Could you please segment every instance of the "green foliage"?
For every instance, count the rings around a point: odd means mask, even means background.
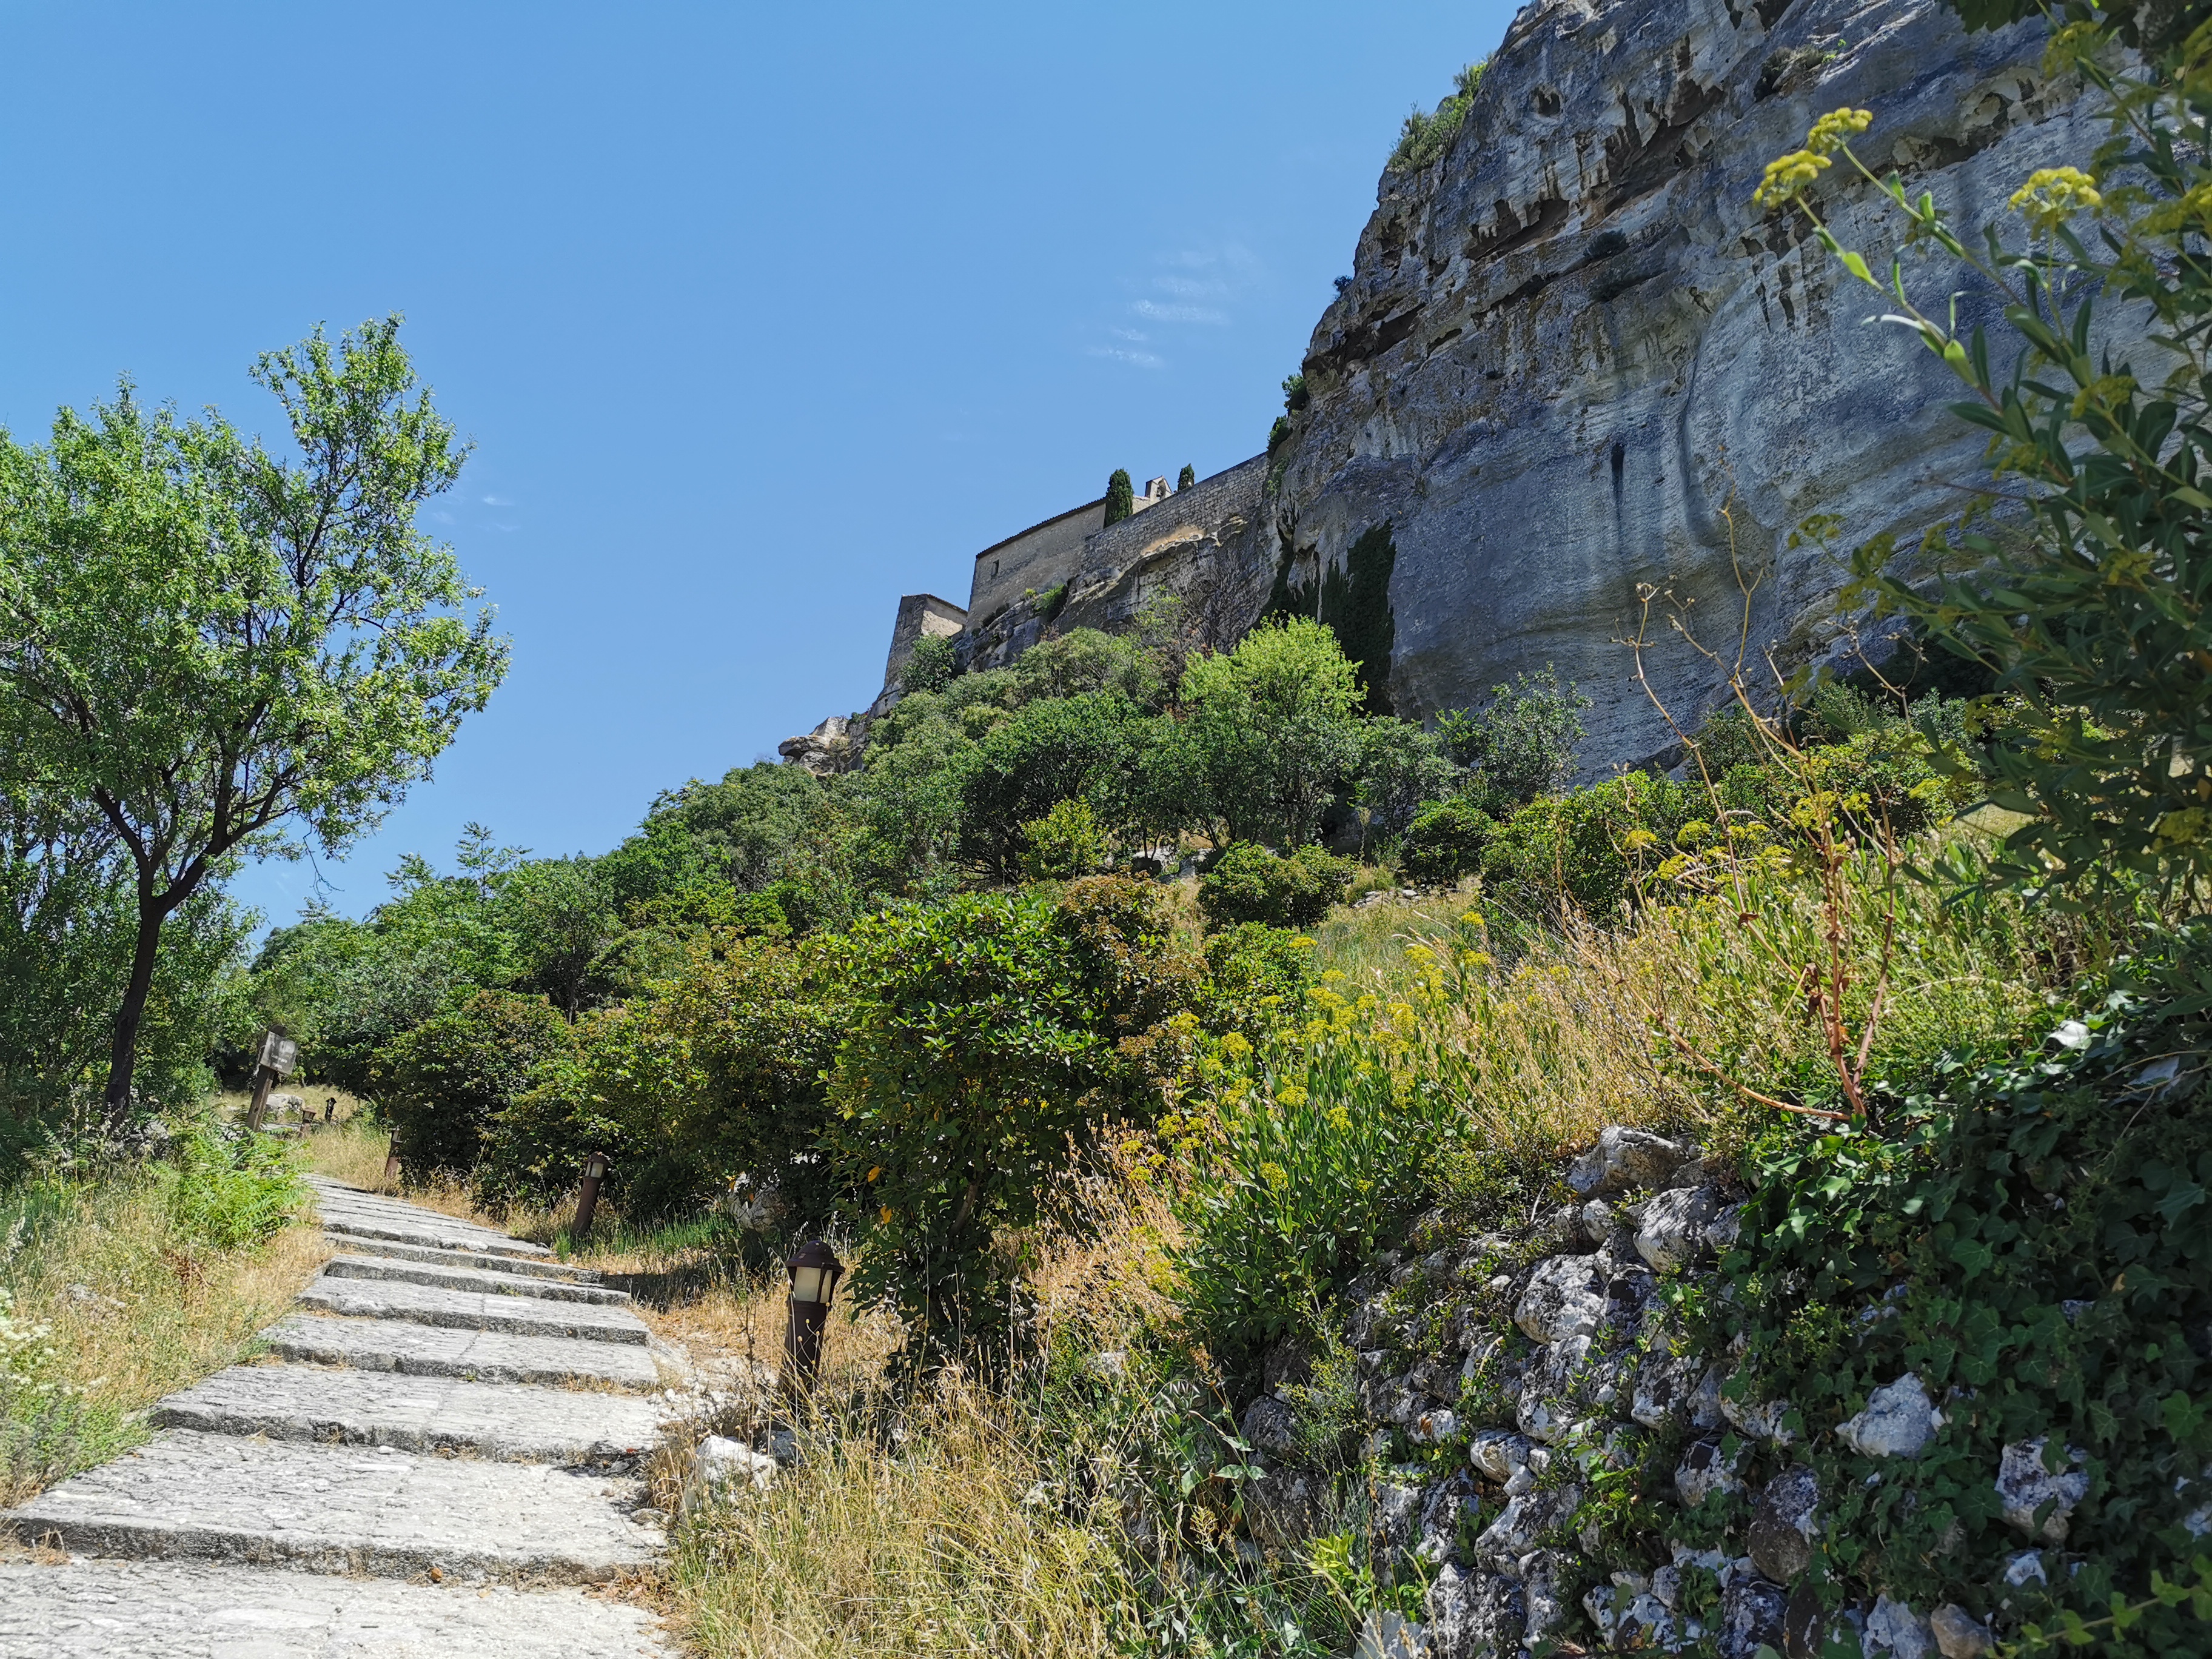
[[[1297,372],[1286,378],[1281,384],[1285,414],[1295,415],[1310,405],[1310,395],[1303,372]]]
[[[1294,434],[1294,427],[1291,419],[1287,415],[1276,416],[1271,424],[1266,443],[1266,453],[1272,458]]]
[[[441,1172],[466,1174],[477,1165],[484,1137],[501,1113],[547,1079],[555,1067],[574,1061],[577,1039],[569,1024],[543,998],[484,989],[456,1009],[426,1020],[378,1051],[370,1080],[381,1113],[393,1128],[393,1144],[409,1178],[419,1180]]]
[[[450,743],[463,716],[483,707],[504,673],[507,653],[449,551],[416,530],[416,509],[456,481],[465,452],[417,385],[392,317],[331,344],[319,332],[294,349],[262,356],[253,375],[282,404],[299,459],[273,453],[212,413],[191,421],[140,405],[128,383],[88,421],[62,410],[46,447],[28,450],[0,437],[0,634],[36,645],[0,655],[0,752],[9,775],[76,809],[96,801],[133,868],[138,942],[118,1006],[105,1104],[112,1120],[129,1113],[137,1033],[167,921],[240,852],[297,850],[304,840],[334,854],[377,822]]]
[[[1510,684],[1493,687],[1491,702],[1479,713],[1449,709],[1438,714],[1437,730],[1449,755],[1472,775],[1467,789],[1484,811],[1496,817],[1560,787],[1572,773],[1577,748],[1584,734],[1580,715],[1590,704],[1572,684],[1562,688],[1549,665],[1538,674],[1522,674]]]
[[[1587,917],[1602,921],[1618,919],[1635,896],[1637,878],[1653,871],[1658,859],[1645,849],[1669,846],[1692,815],[1692,793],[1669,780],[1633,772],[1565,794],[1540,797],[1503,820],[1483,857],[1485,887],[1497,907],[1534,918],[1553,917],[1563,904],[1571,904]]]
[[[1063,799],[1042,817],[1022,824],[1019,835],[1021,872],[1030,880],[1070,879],[1095,873],[1104,855],[1104,840],[1088,801]]]
[[[1280,858],[1257,844],[1238,841],[1227,847],[1199,883],[1199,906],[1211,924],[1218,927],[1239,923],[1255,923],[1279,928],[1312,926],[1340,899],[1353,872],[1350,861],[1330,855],[1317,846],[1306,846]]]
[[[1460,130],[1486,67],[1486,59],[1467,65],[1455,76],[1455,89],[1431,112],[1416,108],[1406,118],[1399,140],[1387,163],[1387,171],[1402,171],[1426,167],[1446,153]]]
[[[1291,931],[1256,921],[1239,921],[1218,929],[1206,939],[1206,981],[1201,1004],[1201,1021],[1209,1030],[1239,1033],[1249,1042],[1257,1042],[1301,1012],[1314,977],[1313,941]]]
[[[1192,486],[1198,481],[1193,465],[1186,463],[1181,469],[1178,475],[1176,486],[1178,492]]]
[[[2039,169],[2011,197],[2021,228],[1957,228],[1929,194],[1912,198],[1895,175],[1877,181],[1849,143],[1873,118],[1848,109],[1823,118],[1802,150],[1771,164],[1759,198],[1800,207],[1827,247],[1959,375],[1971,395],[1954,412],[1990,434],[1993,492],[1959,524],[1924,543],[1936,576],[1925,588],[1895,567],[1893,544],[1879,537],[1853,556],[1857,590],[1995,681],[1984,711],[1990,799],[2024,816],[1995,875],[2078,892],[2141,878],[2191,889],[2212,872],[2212,275],[2199,251],[2212,221],[2212,38],[2201,5],[2100,6],[2081,0],[2046,48],[2046,75],[2085,80],[2096,91],[2112,135],[2081,167]],[[1958,263],[1971,266],[1998,303],[2017,347],[1956,331],[1956,305],[1916,306],[1900,252],[1886,279],[1836,240],[1802,193],[1838,153],[1886,198],[1902,229],[1898,246],[1942,260],[1941,288],[1955,292]],[[1990,25],[2016,12],[2005,3],[1963,5],[1968,21]],[[2127,308],[2126,325],[2108,330],[2100,303]]]
[[[1096,824],[1126,822],[1146,730],[1140,710],[1115,691],[1041,700],[1024,705],[992,729],[966,754],[961,769],[960,799],[963,849],[968,856],[1002,873],[1012,873],[1021,853],[1024,826],[1042,819],[1062,802],[1082,801]]]
[[[1395,618],[1389,592],[1396,552],[1389,520],[1364,531],[1349,547],[1341,563],[1328,566],[1315,584],[1293,584],[1288,580],[1292,555],[1285,550],[1269,599],[1266,617],[1310,616],[1330,628],[1355,670],[1362,693],[1362,707],[1370,714],[1389,715],[1392,711],[1389,679],[1395,642]]]
[[[1184,1279],[1183,1306],[1218,1362],[1234,1376],[1247,1373],[1267,1345],[1287,1336],[1311,1337],[1322,1306],[1398,1225],[1428,1202],[1433,1155],[1455,1127],[1457,1110],[1435,1076],[1411,1065],[1404,1043],[1376,1009],[1317,991],[1322,1017],[1258,1048],[1229,1037],[1203,1073],[1212,1109],[1170,1122],[1194,1166],[1176,1208],[1185,1234],[1176,1257]]]
[[[1711,1305],[1719,1335],[1746,1338],[1741,1398],[1788,1398],[1806,1426],[1796,1456],[1818,1471],[1829,1530],[1812,1577],[1826,1605],[1880,1588],[1922,1607],[1954,1600],[1981,1618],[2103,1620],[2117,1599],[2152,1602],[2094,1638],[2104,1653],[2146,1656],[2193,1649],[2203,1632],[2179,1607],[2156,1605],[2154,1574],[2183,1576],[2203,1547],[2187,1520],[2212,1498],[2212,1389],[2200,1335],[2212,1313],[2212,1127],[2204,1082],[2212,1048],[2212,939],[2199,925],[2118,971],[2116,988],[2081,1019],[2063,1024],[2040,1054],[1985,1067],[1959,1058],[1897,1080],[1889,1095],[1893,1134],[1775,1135],[1756,1160],[1741,1244],[1723,1265],[1732,1290]],[[2047,1583],[2007,1588],[2002,1568],[2025,1540],[2002,1520],[1992,1481],[2003,1446],[2047,1437],[2046,1468],[2083,1473],[2087,1493],[2045,1560]],[[1870,1460],[1824,1431],[1906,1370],[1944,1401],[1945,1425],[1919,1459]]]
[[[1133,516],[1134,510],[1133,484],[1127,469],[1117,468],[1110,475],[1106,491],[1103,520],[1103,526],[1109,527]]]
[[[1353,797],[1361,813],[1363,848],[1396,844],[1428,804],[1451,794],[1460,775],[1437,735],[1410,721],[1382,716],[1364,722],[1360,732],[1362,754]]]
[[[1229,654],[1199,657],[1185,671],[1180,689],[1184,716],[1163,734],[1147,766],[1160,817],[1207,827],[1218,842],[1249,840],[1296,847],[1316,838],[1325,807],[1356,775],[1359,757],[1358,688],[1355,673],[1330,631],[1305,617],[1257,626]]]
[[[1055,902],[1032,892],[967,896],[862,919],[844,939],[840,956],[854,998],[850,1030],[831,1072],[828,1146],[841,1177],[873,1212],[854,1285],[856,1295],[903,1316],[918,1358],[955,1346],[987,1358],[1007,1326],[1012,1264],[993,1251],[994,1233],[1033,1223],[1048,1194],[1113,1123],[1155,1115],[1163,1078],[1179,1069],[1199,973],[1160,914],[1157,890],[1122,877],[1073,882]]]
[[[309,1194],[297,1176],[285,1144],[266,1134],[226,1132],[209,1124],[198,1122],[180,1135],[173,1149],[173,1164],[165,1173],[167,1206],[173,1237],[179,1243],[224,1251],[257,1245],[276,1235],[306,1205]]]
[[[902,692],[933,691],[942,690],[958,672],[957,651],[951,637],[925,633],[917,639],[899,677]]]
[[[573,1189],[584,1153],[595,1149],[609,1153],[611,1192],[635,1219],[672,1218],[723,1195],[741,1176],[771,1220],[788,1228],[821,1224],[836,1206],[830,1175],[816,1153],[823,1128],[823,1079],[842,1030],[843,1001],[827,945],[817,939],[790,945],[721,932],[695,939],[675,972],[625,1003],[588,1013],[578,1027],[574,1060],[550,1066],[540,1084],[499,1114],[486,1134],[474,1185],[489,1202],[550,1204]]]
[[[1412,820],[1400,844],[1400,858],[1406,873],[1416,880],[1440,884],[1455,882],[1464,876],[1479,873],[1498,833],[1498,824],[1473,798],[1462,794],[1425,805]]]

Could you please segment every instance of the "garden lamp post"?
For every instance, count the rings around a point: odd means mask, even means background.
[[[810,1390],[818,1371],[823,1334],[836,1283],[845,1269],[827,1244],[817,1240],[803,1243],[787,1261],[791,1280],[786,1347],[786,1387],[800,1394]]]
[[[592,1225],[602,1182],[607,1170],[609,1161],[605,1152],[594,1151],[587,1158],[580,1194],[579,1204],[571,1231],[572,1241],[580,1241],[587,1236]]]

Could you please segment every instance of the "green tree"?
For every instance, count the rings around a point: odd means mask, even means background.
[[[1197,481],[1194,467],[1190,464],[1186,463],[1181,469],[1176,482],[1177,491],[1189,488]]]
[[[902,692],[941,690],[958,672],[957,653],[952,640],[945,636],[926,634],[917,640],[901,672],[900,684]]]
[[[607,887],[591,859],[580,857],[531,861],[520,866],[503,884],[499,896],[503,920],[515,939],[520,982],[544,994],[572,1021],[583,1011],[621,931]]]
[[[1024,706],[986,734],[967,757],[960,774],[963,848],[969,857],[1006,875],[1018,867],[1024,825],[1043,817],[1062,802],[1081,800],[1096,823],[1113,826],[1125,821],[1147,724],[1133,703],[1111,691],[1036,702]]]
[[[504,1111],[574,1060],[577,1039],[568,1023],[543,998],[495,990],[478,991],[459,1007],[425,1021],[379,1052],[371,1080],[380,1108],[394,1127],[394,1146],[410,1179],[441,1173],[468,1174],[478,1162],[485,1137]]]
[[[455,482],[466,452],[418,386],[392,317],[331,344],[319,331],[295,348],[263,356],[252,373],[283,408],[298,458],[274,454],[213,414],[191,422],[140,405],[128,384],[89,421],[64,408],[46,447],[25,448],[0,436],[0,767],[44,794],[97,808],[131,864],[137,914],[133,951],[115,1014],[104,1103],[112,1121],[128,1116],[141,1024],[159,963],[163,926],[236,855],[317,847],[335,854],[379,820],[450,742],[464,714],[482,708],[505,672],[507,653],[450,552],[416,530],[416,508]]]
[[[1133,485],[1127,470],[1116,468],[1110,476],[1106,491],[1103,525],[1109,527],[1133,516],[1134,509]]]
[[[1230,653],[1197,658],[1185,671],[1180,691],[1184,717],[1170,725],[1146,763],[1152,790],[1164,803],[1154,815],[1207,828],[1220,844],[1243,840],[1292,848],[1315,840],[1325,807],[1357,775],[1360,749],[1358,678],[1331,631],[1308,618],[1292,617],[1256,628]]]
[[[1471,774],[1467,790],[1482,811],[1495,817],[1562,787],[1572,773],[1577,748],[1584,734],[1580,715],[1590,704],[1572,684],[1563,688],[1549,665],[1539,673],[1519,675],[1512,684],[1493,686],[1491,701],[1481,711],[1449,710],[1439,714],[1437,729],[1448,756]]]

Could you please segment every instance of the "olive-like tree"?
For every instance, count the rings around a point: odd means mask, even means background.
[[[1194,465],[1186,463],[1182,468],[1178,475],[1176,488],[1178,491],[1192,487],[1196,483],[1196,476]]]
[[[0,765],[21,787],[94,811],[112,828],[131,866],[136,944],[113,1024],[104,1107],[112,1125],[128,1119],[138,1036],[167,921],[242,855],[339,851],[380,820],[452,740],[462,716],[482,708],[504,674],[509,651],[450,550],[416,529],[417,507],[455,483],[468,450],[416,380],[393,315],[330,343],[322,333],[258,360],[252,374],[283,406],[295,453],[276,454],[210,410],[197,420],[140,404],[128,382],[88,420],[64,407],[45,447],[21,447],[0,433]]]

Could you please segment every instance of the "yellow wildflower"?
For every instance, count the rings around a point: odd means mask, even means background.
[[[2103,204],[2094,177],[2072,166],[2036,170],[2008,204],[2040,231],[2052,232],[2076,212],[2095,212]]]
[[[1816,121],[1808,136],[1807,150],[1815,156],[1824,158],[1845,147],[1850,137],[1864,132],[1870,127],[1873,118],[1870,112],[1846,106],[1832,112]]]

